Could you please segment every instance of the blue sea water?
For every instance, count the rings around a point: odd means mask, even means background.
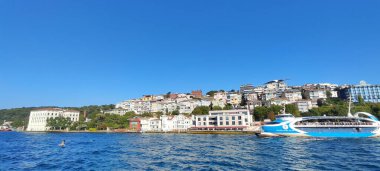
[[[253,135],[204,135],[182,134],[137,134],[115,133],[36,133],[2,132],[0,136],[0,170],[380,170],[380,139],[374,138],[360,138],[354,139],[344,138],[340,139],[326,138],[258,138]],[[61,149],[58,145],[61,140],[66,140],[66,147]]]

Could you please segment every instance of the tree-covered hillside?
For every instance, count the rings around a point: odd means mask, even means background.
[[[28,121],[30,112],[31,110],[41,108],[48,108],[57,107],[55,106],[44,106],[42,107],[25,107],[21,108],[5,109],[1,109],[0,112],[0,123],[1,125],[4,120],[9,121],[13,121],[12,126],[15,127],[27,126]],[[114,105],[110,104],[111,105],[103,105],[97,106],[99,105],[94,105],[79,107],[61,107],[59,108],[70,109],[79,110],[81,113],[82,116],[85,110],[89,118],[91,118],[95,117],[95,115],[100,113],[103,111],[107,110],[114,109]]]

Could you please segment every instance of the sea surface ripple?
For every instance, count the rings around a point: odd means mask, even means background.
[[[374,138],[344,138],[338,139],[328,138],[258,138],[253,135],[205,135],[183,134],[143,134],[109,133],[36,133],[0,132],[0,170],[380,170],[380,139]],[[61,140],[66,140],[65,149],[58,146]]]

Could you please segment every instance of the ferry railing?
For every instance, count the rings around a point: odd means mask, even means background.
[[[375,123],[365,122],[305,122],[301,123],[296,123],[295,126],[326,126],[343,127],[360,126],[376,126],[376,124]]]

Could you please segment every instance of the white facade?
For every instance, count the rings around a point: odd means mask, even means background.
[[[305,100],[301,101],[297,101],[296,104],[298,108],[299,111],[302,112],[307,112],[311,109],[312,109],[313,106],[311,101],[309,100]]]
[[[80,112],[78,111],[72,110],[68,110],[57,108],[48,108],[44,109],[40,109],[30,111],[29,121],[27,129],[27,131],[47,131],[49,128],[46,126],[48,118],[65,117],[65,118],[69,117],[73,122],[79,121],[79,116]]]
[[[320,90],[316,89],[314,90],[310,90],[309,93],[309,98],[313,100],[321,99],[325,99],[327,98],[326,91],[324,90]]]
[[[295,102],[302,99],[302,95],[301,91],[297,90],[288,90],[290,91],[285,91],[284,94],[285,98],[287,99],[291,102]]]
[[[193,125],[192,129],[203,130],[244,130],[253,125],[253,120],[248,110],[244,109],[240,110],[228,110],[214,111],[210,111],[208,115],[193,115]]]
[[[164,115],[160,117],[162,125],[162,131],[166,132],[171,131],[185,131],[189,129],[192,125],[192,119],[181,114],[179,115],[170,116]]]
[[[331,93],[331,97],[333,98],[337,98],[338,96],[338,91],[330,91]]]

